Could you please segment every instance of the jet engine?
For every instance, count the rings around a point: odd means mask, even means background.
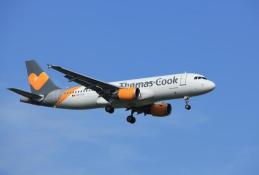
[[[171,104],[165,103],[155,103],[151,105],[148,110],[148,114],[151,114],[152,116],[161,117],[165,117],[171,114],[172,110],[172,108]]]
[[[120,100],[124,100],[128,101],[137,99],[139,97],[140,93],[140,89],[138,88],[121,88],[123,89],[119,89],[117,93],[117,98]]]

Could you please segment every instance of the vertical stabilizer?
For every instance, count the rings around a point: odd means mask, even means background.
[[[46,95],[54,90],[59,89],[50,78],[47,74],[47,73],[43,71],[41,67],[39,66],[35,60],[28,60],[30,61],[26,61],[26,65],[28,76],[28,80],[31,90],[32,93],[39,95]]]

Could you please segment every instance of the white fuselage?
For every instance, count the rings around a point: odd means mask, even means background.
[[[186,97],[186,96],[190,97],[204,94],[209,92],[215,88],[215,85],[212,81],[208,80],[203,76],[198,74],[188,73],[183,73],[181,74],[177,74],[162,76],[122,81],[114,82],[109,83],[119,87],[125,88],[130,87],[135,87],[140,89],[140,94],[139,98],[131,102],[127,101],[116,100],[111,103],[116,108],[121,108],[134,107],[146,105],[151,104],[158,101],[174,99]],[[110,103],[94,91],[86,88],[83,86],[78,86],[73,92],[67,95],[66,100],[60,104],[56,106],[57,108],[76,109],[88,109],[105,107]],[[45,99],[45,103],[50,104],[55,102],[68,90],[56,90],[48,95]]]

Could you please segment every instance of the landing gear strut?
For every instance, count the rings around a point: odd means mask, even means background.
[[[184,97],[185,103],[185,109],[187,110],[191,110],[190,99],[190,97],[186,96]]]
[[[131,115],[127,117],[127,122],[131,123],[129,124],[134,124],[136,121],[136,119],[133,115],[135,111],[133,109],[131,112]]]
[[[111,106],[109,105],[105,107],[105,111],[111,114],[114,113],[114,107]]]

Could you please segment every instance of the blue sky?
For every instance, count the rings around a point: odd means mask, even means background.
[[[186,175],[239,175],[244,174],[255,175],[259,174],[259,139],[258,94],[259,84],[257,80],[259,61],[259,4],[256,0],[178,1],[63,1],[11,1],[1,1],[0,10],[0,55],[1,61],[0,78],[1,82],[0,103],[0,175],[16,175],[20,174],[37,175],[71,174],[80,175],[122,174],[137,175],[143,174]],[[136,125],[129,125],[125,120],[127,112],[119,109],[112,117],[103,110],[73,111],[37,107],[19,103],[19,97],[7,91],[6,87],[16,87],[28,90],[24,60],[34,58],[46,69],[46,63],[57,64],[104,81],[111,81],[182,72],[197,72],[205,75],[217,84],[217,90],[207,95],[194,98],[190,101],[193,107],[191,112],[184,111],[184,100],[169,101],[173,106],[173,115],[167,118],[138,117]],[[73,86],[62,75],[52,70],[46,70],[60,87]]]

